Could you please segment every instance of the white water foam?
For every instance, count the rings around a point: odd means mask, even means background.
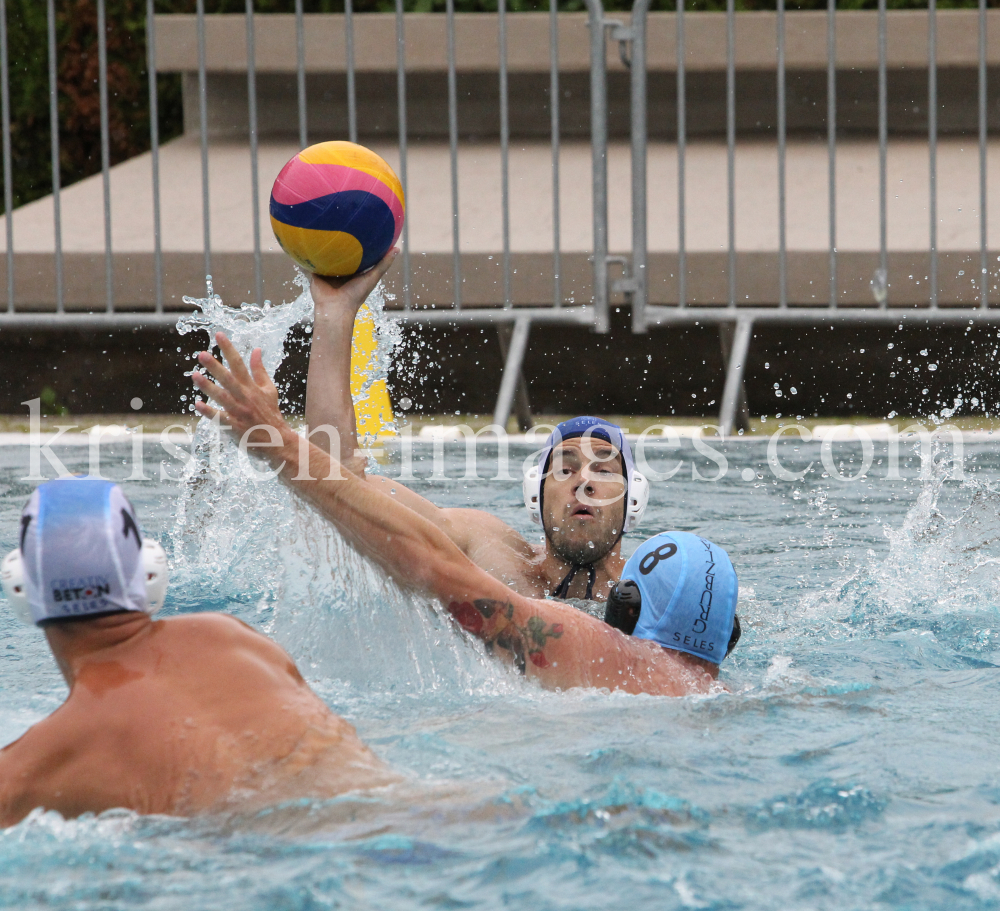
[[[197,426],[190,459],[181,480],[172,539],[175,574],[182,585],[201,593],[223,591],[246,616],[284,644],[311,675],[350,681],[353,686],[383,692],[424,692],[442,689],[472,692],[511,685],[507,674],[484,655],[481,647],[456,631],[451,621],[426,600],[401,591],[382,572],[351,549],[332,526],[271,475],[264,464],[251,458],[253,472],[244,471],[236,441],[205,418]],[[229,307],[211,289],[205,299],[184,298],[201,311],[178,321],[178,332],[226,332],[244,359],[260,346],[265,367],[272,376],[284,359],[288,333],[298,322],[311,318],[313,303],[305,276],[298,276],[301,292],[291,304]],[[374,381],[387,375],[390,357],[399,337],[395,322],[384,314],[385,297],[380,285],[367,301],[375,319],[378,344],[371,371],[357,401],[368,395]]]
[[[800,637],[811,627],[813,634],[831,638],[882,636],[907,629],[953,630],[960,649],[983,650],[996,647],[997,630],[991,628],[990,615],[1000,610],[1000,491],[995,484],[972,475],[954,479],[954,461],[938,452],[928,476],[921,479],[918,495],[899,527],[882,526],[890,547],[887,555],[878,557],[870,550],[866,562],[854,569],[844,580],[826,591],[807,596],[785,618],[778,636]],[[945,507],[944,500],[954,501]]]

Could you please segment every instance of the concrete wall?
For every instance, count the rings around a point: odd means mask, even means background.
[[[461,14],[455,17],[459,131],[463,139],[494,140],[499,134],[498,46],[495,14]],[[549,136],[549,23],[547,14],[519,13],[508,16],[511,130],[515,137]],[[409,136],[416,140],[448,136],[445,18],[438,14],[411,14],[406,19]],[[873,12],[843,11],[837,17],[838,125],[844,135],[870,134],[877,130],[877,17]],[[355,16],[359,135],[368,138],[391,138],[397,134],[395,18],[384,13]],[[741,135],[771,134],[776,123],[776,17],[773,12],[741,13],[736,18],[737,130]],[[887,47],[890,133],[927,134],[927,15],[919,11],[891,11],[888,16]],[[973,10],[945,10],[938,12],[939,129],[942,134],[972,132],[977,129],[977,13]],[[691,137],[722,136],[725,131],[725,18],[719,13],[689,13],[685,18],[688,126]],[[213,136],[245,137],[248,131],[245,25],[242,15],[207,17],[208,119]],[[265,137],[298,133],[294,17],[281,15],[257,16],[256,55],[259,129]],[[788,129],[793,134],[826,130],[826,13],[794,12],[787,14]],[[305,60],[310,129],[315,136],[342,135],[347,128],[343,16],[307,16]],[[561,123],[565,137],[589,136],[589,35],[584,14],[560,15]],[[673,13],[652,13],[649,20],[649,126],[652,139],[673,139],[676,134],[676,39]],[[159,16],[157,45],[161,71],[184,73],[185,128],[192,133],[198,129],[197,50],[194,16]],[[628,72],[619,59],[617,42],[608,41],[610,130],[615,137],[628,133]],[[991,128],[1000,129],[1000,9],[988,13],[988,115]]]
[[[996,327],[892,327],[757,327],[747,364],[746,384],[751,414],[853,415],[870,416],[925,414],[963,394],[965,405],[958,413],[1000,413],[1000,379],[992,368],[998,343]],[[718,333],[712,326],[657,329],[638,337],[627,331],[625,312],[616,314],[611,334],[602,337],[576,327],[534,327],[524,369],[535,413],[574,413],[715,416],[724,381]],[[144,400],[143,413],[177,413],[188,407],[179,397],[192,394],[184,372],[193,368],[192,354],[208,340],[203,333],[181,337],[164,331],[26,333],[2,330],[6,368],[0,382],[0,413],[27,415],[23,402],[50,387],[73,414],[132,413],[129,404],[136,395]],[[433,330],[409,328],[405,332],[407,344],[392,378],[392,398],[410,397],[416,414],[492,413],[502,363],[495,329],[441,327]],[[303,411],[309,337],[300,332],[278,377],[293,412]],[[774,383],[783,388],[783,398],[775,398]],[[982,406],[972,406],[971,397],[979,396]]]

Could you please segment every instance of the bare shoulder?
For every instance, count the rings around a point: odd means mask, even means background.
[[[205,612],[175,617],[167,618],[160,622],[167,623],[172,631],[181,631],[192,634],[200,634],[222,638],[241,638],[248,635],[255,636],[261,635],[244,622],[229,614],[218,612]]]
[[[441,510],[448,522],[469,541],[470,546],[484,545],[502,545],[511,549],[529,559],[535,556],[534,550],[521,534],[495,515],[482,510],[467,508],[450,508]]]
[[[205,612],[178,617],[167,618],[161,621],[173,635],[182,637],[200,645],[216,648],[225,646],[251,648],[285,655],[284,649],[268,637],[232,615],[216,612]]]
[[[49,790],[52,780],[63,774],[75,753],[75,748],[85,740],[71,713],[66,712],[64,704],[52,714],[36,723],[17,739],[0,750],[0,828],[17,823],[42,802],[42,796]]]

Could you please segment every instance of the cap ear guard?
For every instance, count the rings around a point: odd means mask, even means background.
[[[0,565],[0,583],[13,611],[20,621],[29,625],[34,625],[33,619],[25,585],[23,562],[19,548],[11,552],[5,557]]]
[[[637,527],[640,523],[648,503],[650,492],[650,486],[648,481],[642,473],[633,468],[630,477],[627,492],[627,503],[623,533],[627,533]]]
[[[142,544],[142,562],[145,579],[146,596],[147,602],[146,613],[151,615],[160,610],[164,602],[169,580],[168,567],[166,554],[162,546],[156,540],[144,538]]]
[[[541,473],[538,465],[534,465],[525,470],[522,487],[525,505],[533,521],[541,526]]]
[[[147,604],[145,612],[150,615],[155,614],[163,605],[169,581],[167,558],[164,549],[156,540],[143,538],[141,557],[144,576]],[[29,625],[35,625],[25,585],[23,557],[19,548],[12,551],[5,557],[0,565],[0,582],[13,611],[19,620]]]
[[[649,482],[639,471],[633,469],[628,487],[626,512],[623,533],[631,531],[640,524],[649,500],[650,490]],[[525,506],[534,523],[541,525],[541,473],[538,466],[534,465],[525,470],[522,486]]]

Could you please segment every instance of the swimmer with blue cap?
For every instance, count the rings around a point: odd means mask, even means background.
[[[627,561],[622,578],[608,599],[604,621],[628,634],[718,664],[732,651],[740,637],[740,625],[736,610],[738,598],[738,580],[728,554],[718,545],[692,533],[673,531],[659,534],[643,542]]]
[[[595,687],[663,695],[715,692],[719,665],[735,641],[738,586],[730,559],[720,547],[691,533],[669,532],[645,541],[624,566],[624,579],[607,603],[607,622],[557,600],[524,596],[474,564],[438,526],[398,497],[362,480],[291,428],[280,412],[278,392],[264,368],[260,348],[252,351],[249,369],[229,339],[221,332],[215,337],[228,366],[206,351],[197,356],[203,370],[192,375],[193,384],[212,402],[196,401],[197,413],[230,427],[252,452],[271,463],[283,481],[335,525],[355,548],[383,568],[401,587],[436,599],[463,630],[483,641],[490,652],[517,671],[549,688]],[[629,606],[637,608],[634,621],[629,619]]]
[[[633,463],[631,450],[619,426],[592,416],[577,417],[556,426],[525,472],[523,489],[526,508],[533,521],[542,526],[543,542],[534,545],[494,514],[470,508],[441,508],[396,480],[366,473],[366,455],[359,450],[353,399],[350,392],[353,327],[357,313],[392,260],[391,252],[375,270],[344,282],[313,277],[311,289],[315,307],[306,397],[306,416],[311,441],[330,453],[340,465],[376,488],[388,493],[436,525],[478,566],[525,596],[604,601],[624,567],[621,537],[639,525],[648,498],[649,484]]]
[[[70,817],[120,807],[138,812],[189,816],[210,811],[251,808],[293,798],[330,797],[357,788],[378,787],[399,780],[310,689],[283,648],[231,616],[207,612],[154,620],[167,592],[167,559],[160,545],[143,535],[136,512],[119,486],[98,478],[66,478],[45,483],[35,490],[22,513],[17,531],[18,546],[1,562],[0,575],[8,603],[23,622],[42,630],[70,691],[60,708],[0,751],[0,827],[14,824],[38,807]]]

